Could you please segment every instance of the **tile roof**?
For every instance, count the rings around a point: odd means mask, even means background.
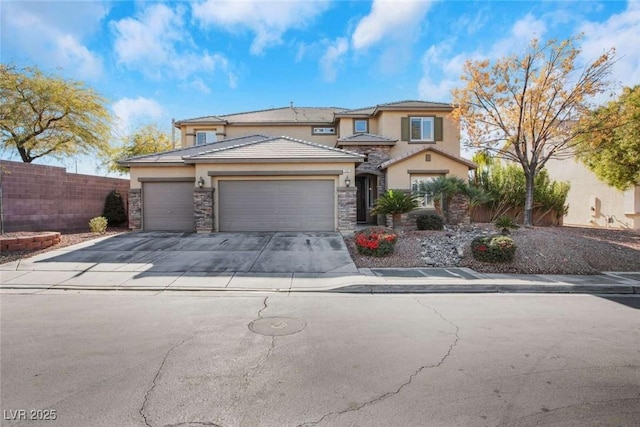
[[[470,168],[475,169],[477,168],[477,164],[469,160],[453,154],[447,152],[441,149],[434,146],[429,146],[427,147],[422,147],[405,153],[399,156],[382,163],[378,167],[379,169],[383,169],[387,168],[392,165],[403,161],[413,156],[424,152],[431,151],[442,155],[450,158],[458,162],[466,165]]]
[[[225,120],[219,116],[209,115],[210,116],[205,116],[194,118],[175,121],[174,125],[189,124],[211,124],[215,123],[216,124],[225,123]]]
[[[162,152],[146,155],[138,156],[122,160],[119,163],[125,166],[132,164],[138,165],[143,164],[183,163],[183,157],[193,156],[203,152],[212,150],[214,148],[221,148],[265,140],[272,137],[264,135],[252,135],[248,136],[230,139],[191,147]]]
[[[397,140],[389,138],[379,135],[367,133],[359,133],[337,139],[338,144],[344,144],[348,145],[350,144],[357,145],[360,143],[364,143],[384,145],[394,145]]]
[[[418,109],[441,110],[450,110],[453,108],[451,104],[445,103],[417,100],[405,100],[393,102],[378,104],[377,105],[363,108],[353,109],[347,109],[336,113],[336,116],[356,116],[365,115],[369,116],[374,115],[379,111],[386,110],[414,110]]]
[[[233,161],[243,160],[252,161],[298,161],[311,160],[342,161],[359,162],[365,159],[362,155],[344,150],[323,145],[300,140],[284,136],[262,140],[215,149],[185,158],[185,162],[200,162]]]
[[[230,123],[303,123],[320,123],[325,124],[334,123],[334,113],[344,110],[342,108],[326,107],[299,107],[294,106],[290,107],[286,107],[255,111],[219,116]]]

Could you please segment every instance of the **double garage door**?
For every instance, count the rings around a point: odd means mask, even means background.
[[[257,181],[230,181],[220,181],[218,187],[219,231],[335,231],[335,185],[333,180],[279,180]],[[143,184],[143,228],[147,231],[193,231],[195,227],[193,198],[194,182],[148,182]]]
[[[269,181],[220,181],[218,186],[219,196],[219,231],[335,231],[335,185],[333,180],[271,180]]]

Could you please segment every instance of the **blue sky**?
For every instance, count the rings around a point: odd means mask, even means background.
[[[292,102],[299,106],[333,106],[353,108],[406,99],[450,101],[450,89],[460,84],[461,67],[466,59],[494,58],[521,53],[532,38],[564,38],[583,32],[581,63],[591,60],[615,46],[618,58],[612,77],[619,86],[640,84],[640,1],[429,1],[229,0],[177,1],[30,1],[0,0],[2,62],[36,66],[64,77],[83,80],[107,98],[122,133],[141,123],[156,122],[169,132],[171,120],[284,106]],[[82,159],[78,172],[94,173],[96,167],[87,159]]]

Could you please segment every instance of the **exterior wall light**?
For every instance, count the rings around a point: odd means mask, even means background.
[[[345,185],[346,187],[350,187],[350,185],[351,181],[349,177],[346,177],[345,180]]]
[[[204,179],[201,176],[197,182],[199,188],[203,188],[205,183]]]

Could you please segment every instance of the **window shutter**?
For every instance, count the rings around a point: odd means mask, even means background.
[[[434,124],[434,140],[437,141],[443,141],[443,118],[441,117],[435,117]]]
[[[409,141],[409,118],[407,117],[402,117],[401,120],[401,140],[404,141]]]

